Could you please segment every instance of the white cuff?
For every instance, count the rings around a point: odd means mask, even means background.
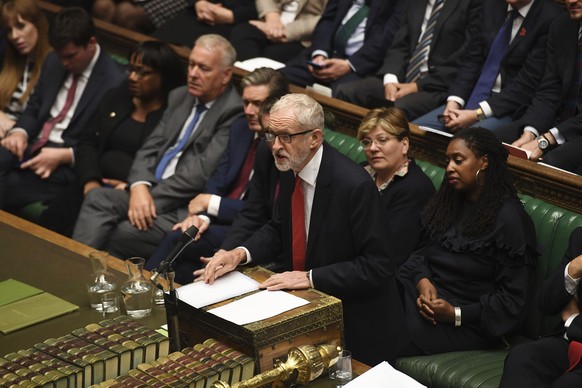
[[[580,283],[580,278],[573,278],[569,275],[568,271],[570,264],[571,263],[568,263],[565,268],[564,276],[565,286],[566,291],[571,295],[575,295],[577,291],[579,283]]]
[[[385,85],[389,83],[399,83],[397,76],[393,74],[388,74],[385,74],[383,78],[383,85]]]
[[[524,128],[524,132],[529,132],[533,133],[537,138],[539,136],[539,132],[538,131],[535,127],[531,126],[525,126]]]
[[[211,221],[209,217],[205,215],[196,215],[206,223],[209,225],[211,224]]]
[[[313,283],[312,274],[312,270],[309,270],[307,273],[307,275],[310,285],[311,288],[315,288],[314,284]]]
[[[490,106],[486,101],[483,101],[479,103],[479,105],[483,111],[484,114],[486,118],[489,118],[494,116],[494,114]]]
[[[350,67],[353,72],[356,73],[356,69],[355,68],[351,63],[349,60],[350,59],[346,59],[346,61]]]
[[[329,58],[328,53],[322,50],[316,50],[311,54],[311,58],[313,58],[319,55],[326,57],[324,58]]]
[[[149,187],[153,186],[152,185],[150,182],[146,181],[136,181],[130,185],[130,189],[136,187],[138,185],[145,185]]]
[[[217,195],[212,194],[208,205],[207,213],[213,216],[217,216],[218,215],[221,202],[221,197]]]
[[[465,105],[465,101],[461,98],[457,96],[449,96],[447,99],[447,101],[454,101],[460,104],[460,105],[462,109]]]
[[[23,128],[17,127],[9,130],[6,135],[11,135],[9,134],[17,132],[24,133],[26,136],[28,140],[28,133]]]
[[[549,131],[553,136],[555,139],[558,145],[561,145],[566,142],[566,139],[561,134],[559,130],[555,127],[553,129],[552,127]]]
[[[234,249],[239,249],[239,248],[245,251],[246,255],[246,260],[243,262],[239,263],[239,265],[244,265],[248,264],[252,262],[252,258],[250,253],[248,249],[247,248],[243,246],[240,246]]]
[[[70,166],[72,166],[72,168],[75,164],[75,155],[74,151],[72,147],[70,147],[68,148],[71,154],[71,162]]]

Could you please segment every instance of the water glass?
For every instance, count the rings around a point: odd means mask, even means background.
[[[148,280],[146,280],[143,274],[145,259],[136,257],[126,260],[126,264],[128,271],[128,275],[129,279],[122,285],[121,289],[127,314],[128,315],[133,318],[142,318],[151,314],[152,306],[152,292],[153,284]]]
[[[119,311],[119,297],[116,292],[107,292],[101,295],[102,311],[104,315],[118,313]]]
[[[339,354],[338,360],[336,364],[331,366],[329,370],[329,376],[331,380],[335,382],[336,387],[346,385],[352,378],[352,359],[351,352],[347,350],[342,350]]]

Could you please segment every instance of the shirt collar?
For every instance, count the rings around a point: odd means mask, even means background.
[[[522,7],[518,10],[519,15],[523,18],[525,19],[531,8],[535,0],[532,0],[530,3]],[[510,6],[512,5],[508,5],[507,12],[509,12],[513,11],[513,7]]]
[[[81,73],[81,77],[85,79],[89,79],[97,61],[99,57],[101,49],[100,48],[99,44],[96,44],[96,48],[95,53],[91,61],[85,70]]]
[[[300,178],[311,186],[315,186],[315,184],[320,167],[322,159],[323,151],[323,145],[321,145],[309,162],[306,165],[299,173]]]

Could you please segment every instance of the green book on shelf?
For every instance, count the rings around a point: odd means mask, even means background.
[[[0,307],[41,293],[44,291],[29,285],[13,279],[8,279],[0,282]]]
[[[68,302],[49,293],[44,292],[37,295],[32,296],[0,307],[0,332],[7,334],[15,331],[79,309],[78,306]]]

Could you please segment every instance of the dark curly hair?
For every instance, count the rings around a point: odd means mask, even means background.
[[[488,156],[488,168],[480,172],[484,175],[484,186],[475,207],[475,211],[465,220],[463,227],[463,235],[468,236],[479,236],[493,228],[499,210],[504,201],[510,198],[517,198],[517,193],[513,185],[512,179],[506,164],[508,153],[506,149],[493,133],[486,129],[476,127],[458,131],[451,141],[457,140],[463,140],[466,146],[478,157]],[[447,231],[459,216],[465,194],[455,190],[449,185],[445,183],[446,175],[439,190],[426,206],[423,217],[423,223],[426,230],[433,238],[438,239]]]

